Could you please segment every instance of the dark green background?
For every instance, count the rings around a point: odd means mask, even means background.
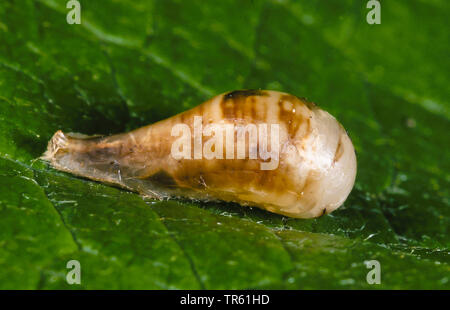
[[[450,288],[449,245],[450,122],[449,93],[449,2],[445,0],[381,1],[381,25],[366,24],[366,1],[333,0],[329,1],[248,0],[224,1],[158,0],[152,1],[82,0],[82,25],[69,25],[66,21],[66,0],[2,0],[0,4],[0,289],[92,288],[142,289],[341,288],[397,289],[422,288]],[[143,201],[138,195],[59,172],[37,160],[55,130],[107,134],[126,131],[170,116],[194,106],[219,93],[241,88],[259,88],[285,91],[309,99],[336,116],[349,132],[357,151],[358,173],[355,188],[343,207],[330,215],[311,220],[292,219],[232,204]],[[367,285],[364,261],[373,259],[381,263],[381,285]],[[68,285],[65,280],[67,260],[79,259],[82,272],[81,285]]]

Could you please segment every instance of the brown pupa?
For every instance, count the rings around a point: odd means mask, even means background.
[[[236,202],[242,205],[259,207],[272,212],[298,218],[312,218],[331,212],[343,204],[354,184],[356,173],[356,158],[353,145],[344,128],[329,114],[311,103],[292,95],[275,91],[249,90],[239,90],[219,95],[192,109],[172,117],[127,133],[103,137],[69,133],[57,131],[49,142],[47,150],[42,158],[50,162],[54,168],[99,181],[117,185],[156,199],[163,199],[181,197],[207,201],[216,200]]]

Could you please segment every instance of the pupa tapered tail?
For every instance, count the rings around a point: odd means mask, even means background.
[[[356,173],[356,159],[353,145],[344,128],[328,113],[308,102],[292,95],[275,91],[241,90],[219,95],[190,110],[167,119],[127,133],[104,137],[69,133],[56,132],[42,158],[49,161],[54,168],[95,180],[117,185],[156,199],[181,197],[207,201],[216,200],[236,202],[242,205],[256,206],[272,212],[298,218],[312,218],[331,212],[343,204],[354,184]]]

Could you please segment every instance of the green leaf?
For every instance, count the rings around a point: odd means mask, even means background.
[[[381,25],[366,24],[367,3],[355,0],[333,1],[256,0],[250,1],[131,1],[81,0],[81,25],[68,25],[66,0],[3,0],[0,8],[0,289],[243,289],[247,288],[308,289],[358,288],[371,289],[449,289],[450,208],[450,138],[448,21],[449,3],[443,0],[381,1]],[[292,219],[235,204],[145,200],[136,194],[59,172],[38,160],[52,135],[57,129],[88,134],[110,134],[122,132],[160,120],[190,108],[219,93],[242,88],[256,88],[280,90],[306,97],[335,115],[348,131],[357,150],[358,172],[355,188],[343,207],[329,215],[310,220]],[[68,285],[66,263],[74,258],[81,263],[81,284]],[[379,260],[381,267],[381,285],[371,285],[366,281],[368,260]]]

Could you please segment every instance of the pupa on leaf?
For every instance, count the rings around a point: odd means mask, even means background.
[[[354,147],[344,128],[328,113],[303,99],[282,92],[257,90],[240,90],[219,95],[192,109],[167,119],[126,133],[109,136],[87,136],[80,134],[56,132],[49,142],[47,150],[43,156],[54,168],[94,180],[116,185],[155,199],[163,199],[180,197],[198,200],[235,202],[245,206],[255,206],[276,213],[297,218],[312,218],[331,212],[343,204],[354,185],[357,167]]]

